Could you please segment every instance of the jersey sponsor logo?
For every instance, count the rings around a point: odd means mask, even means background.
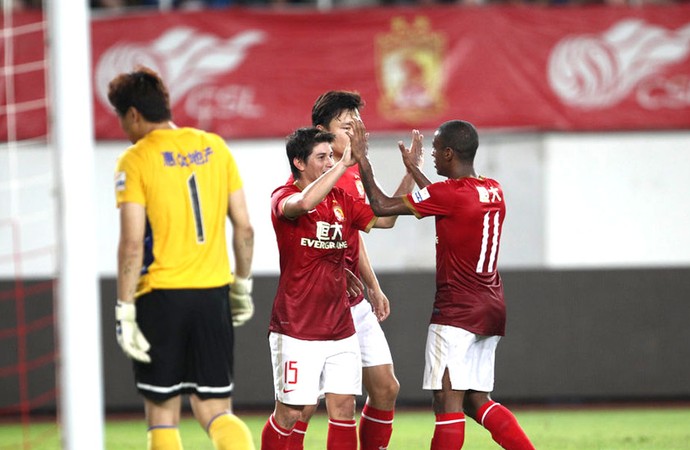
[[[417,191],[412,194],[412,199],[414,203],[420,203],[425,200],[431,197],[430,196],[430,195],[427,188],[423,188],[423,189]]]
[[[287,394],[288,393],[295,391],[297,389],[291,389],[283,388],[283,393]]]
[[[499,203],[502,199],[500,195],[499,189],[495,187],[486,188],[482,186],[477,186],[476,188],[478,192],[479,196],[479,201],[482,203],[489,203],[499,201]]]
[[[434,31],[428,17],[419,16],[409,23],[402,17],[394,17],[391,21],[391,32],[376,36],[377,72],[382,94],[378,103],[382,116],[393,121],[401,120],[412,123],[440,116],[447,108],[444,92],[443,62],[445,58],[447,38],[443,33]]]
[[[208,163],[213,152],[211,148],[208,147],[203,150],[195,150],[187,153],[168,151],[161,152],[164,166],[169,167],[186,167],[194,165],[199,166]]]
[[[322,241],[329,241],[342,240],[343,236],[342,231],[343,225],[339,223],[331,224],[325,221],[316,221],[316,238]]]
[[[550,87],[565,104],[585,110],[594,110],[612,107],[631,95],[642,108],[652,110],[664,108],[674,109],[687,107],[690,103],[690,74],[663,74],[667,67],[687,60],[690,53],[690,23],[674,32],[638,19],[626,19],[620,21],[599,35],[586,34],[565,37],[555,45],[549,57],[547,75]]]
[[[239,85],[214,85],[214,78],[235,71],[248,59],[252,49],[266,40],[266,33],[257,29],[249,29],[226,38],[190,26],[178,26],[169,29],[163,28],[159,37],[147,42],[135,42],[120,40],[104,51],[97,63],[94,73],[97,99],[106,107],[110,108],[107,94],[109,82],[120,73],[129,72],[135,65],[142,64],[157,72],[166,82],[169,89],[172,109],[180,101],[185,101],[184,109],[192,117],[198,118],[199,122],[207,121],[209,117],[246,117],[255,118],[263,115],[263,108],[255,103],[254,87]]]
[[[115,176],[115,187],[116,191],[123,191],[125,190],[126,180],[126,173],[122,171],[121,172],[117,172]]]
[[[316,239],[305,238],[301,238],[300,245],[312,248],[329,250],[336,249],[343,249],[348,248],[347,241],[343,240],[343,225],[340,223],[336,223],[332,224],[325,221],[317,221],[316,226],[315,235]],[[340,209],[341,215],[345,216]]]
[[[313,239],[305,238],[301,238],[300,245],[311,248],[321,249],[328,250],[339,249],[343,249],[348,248],[347,241],[324,241]]]

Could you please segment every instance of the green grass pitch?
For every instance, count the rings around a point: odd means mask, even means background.
[[[532,408],[526,409],[512,408],[515,414],[537,449],[582,450],[690,450],[690,407],[673,406],[664,408],[648,407],[606,408]],[[389,450],[428,450],[433,429],[433,416],[431,411],[400,409],[395,417],[393,437],[389,446]],[[28,427],[14,424],[0,424],[0,449],[60,450],[57,427],[54,422],[31,423]],[[108,419],[106,426],[106,450],[146,450],[146,426],[142,418]],[[180,430],[185,450],[214,450],[203,431],[186,412]],[[499,449],[498,445],[493,442],[488,432],[471,420],[467,421],[464,448],[474,450]],[[325,450],[327,423],[325,415],[322,411],[313,419],[305,441],[305,450]],[[260,433],[269,413],[244,413],[240,410],[238,414],[244,419],[252,431],[258,449],[260,445]]]

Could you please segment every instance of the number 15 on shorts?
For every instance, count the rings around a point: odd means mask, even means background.
[[[294,391],[294,386],[298,380],[298,372],[297,361],[286,361],[284,364],[284,385],[283,392],[288,393]]]

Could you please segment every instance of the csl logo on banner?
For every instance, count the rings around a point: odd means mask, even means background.
[[[599,36],[585,35],[564,38],[554,48],[548,61],[548,77],[551,88],[567,105],[591,110],[612,107],[633,93],[636,101],[642,108],[653,110],[664,108],[675,109],[690,106],[690,73],[668,75],[663,73],[667,67],[685,60],[690,53],[690,24],[674,32],[637,20],[622,20]]]
[[[442,113],[447,108],[441,91],[444,86],[442,68],[445,51],[445,37],[440,33],[432,31],[427,17],[417,17],[412,24],[406,23],[404,18],[396,17],[391,20],[391,32],[376,37],[377,76],[382,92],[379,101],[379,109],[382,116],[391,121],[415,122],[432,119]]]
[[[251,87],[235,85],[214,86],[213,80],[236,69],[246,60],[249,49],[265,40],[263,31],[249,30],[225,39],[187,27],[176,27],[167,31],[151,42],[145,43],[117,43],[106,50],[98,61],[95,76],[95,84],[99,100],[108,107],[107,91],[108,83],[120,73],[132,71],[137,65],[144,65],[159,73],[170,89],[171,107],[183,99],[186,114],[197,119],[200,126],[205,127],[216,117],[224,118],[241,116],[248,117],[257,117],[262,114],[261,107],[254,103],[254,94]]]

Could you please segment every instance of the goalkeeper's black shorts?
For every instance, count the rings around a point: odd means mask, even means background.
[[[231,396],[233,387],[233,332],[228,300],[228,285],[219,288],[154,290],[138,298],[136,302],[138,325],[151,346],[150,352],[151,363],[147,364],[134,361],[134,372],[137,389],[144,397],[158,402],[182,394],[194,393],[201,398],[226,398]]]

